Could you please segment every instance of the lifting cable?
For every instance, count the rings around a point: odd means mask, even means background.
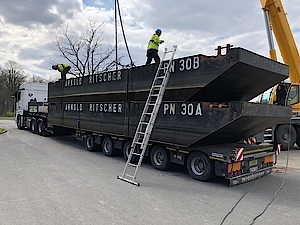
[[[287,155],[285,169],[284,176],[282,182],[280,186],[274,193],[273,197],[260,214],[255,217],[250,224],[251,225],[253,225],[257,219],[263,215],[275,199],[277,196],[278,192],[282,189],[284,185],[286,180],[286,176],[288,168],[289,156],[290,146],[288,143]],[[245,196],[246,194],[250,192],[250,191],[256,184],[260,179],[259,177],[244,194],[243,194],[232,208],[225,216],[220,224],[220,225],[224,225],[223,224],[227,218],[233,211],[240,202]],[[290,138],[291,140],[291,121],[290,119],[289,130]]]
[[[116,67],[117,67],[119,63],[118,64],[117,47],[117,8],[118,10],[118,11],[120,22],[121,27],[124,40],[127,51],[130,61],[130,67],[131,67],[135,66],[131,56],[130,53],[128,45],[126,38],[124,29],[122,20],[121,13],[120,9],[119,2],[118,0],[115,0],[115,32],[116,44],[115,42],[116,46]]]
[[[273,197],[270,201],[266,206],[262,212],[253,219],[250,225],[253,225],[255,223],[256,219],[263,215],[268,208],[270,206],[277,196],[278,192],[282,189],[284,185],[286,180],[286,176],[288,168],[289,158],[290,144],[288,144],[287,155],[285,168],[284,175],[282,182],[280,186],[274,193]],[[287,143],[290,143],[291,139],[291,120],[290,118],[289,131],[289,142]]]
[[[116,70],[118,70],[118,62],[117,64],[118,60],[118,54],[117,47],[118,43],[117,45],[118,40],[117,25],[117,0],[115,0],[115,55],[116,59],[115,60]]]

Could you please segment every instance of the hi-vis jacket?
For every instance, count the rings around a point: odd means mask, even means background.
[[[66,64],[57,64],[58,71],[61,72],[70,65]]]
[[[150,39],[149,43],[148,44],[147,50],[152,49],[158,50],[159,45],[161,41],[160,40],[159,36],[157,34],[153,34],[151,38]]]

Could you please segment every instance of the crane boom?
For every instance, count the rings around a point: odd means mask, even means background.
[[[300,82],[300,59],[298,50],[291,30],[288,21],[287,17],[282,4],[281,0],[260,0],[263,10],[268,14],[268,18],[272,27],[273,32],[275,36],[284,63],[290,66],[290,79],[292,83],[296,83]],[[273,54],[274,50],[270,49],[271,58],[275,58]]]

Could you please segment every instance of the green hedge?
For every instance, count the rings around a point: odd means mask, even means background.
[[[14,117],[14,113],[10,111],[8,111],[5,116],[8,117]]]

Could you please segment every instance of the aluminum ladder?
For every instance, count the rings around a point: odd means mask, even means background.
[[[155,122],[165,91],[170,76],[170,68],[172,64],[173,59],[177,49],[177,45],[174,45],[172,50],[165,49],[162,59],[159,65],[156,73],[147,99],[136,130],[130,149],[130,153],[124,168],[122,175],[117,177],[119,179],[128,182],[137,186],[141,185],[135,181],[137,172],[142,163],[143,158],[146,151],[147,147]],[[166,60],[166,56],[171,54],[170,58]]]

